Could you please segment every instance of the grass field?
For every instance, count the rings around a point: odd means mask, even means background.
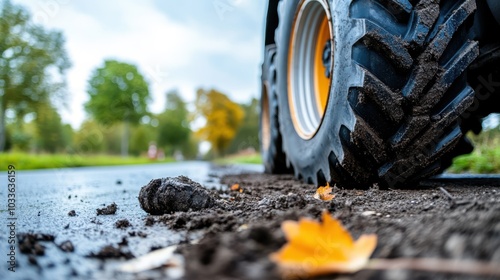
[[[454,160],[453,165],[450,167],[449,172],[456,173],[478,173],[485,174],[500,173],[500,147],[478,147],[471,154],[458,157]]]
[[[254,153],[256,154],[236,155],[232,155],[222,158],[214,160],[215,163],[220,164],[260,164],[262,163],[262,159],[259,153]]]
[[[128,157],[124,158],[120,156],[100,155],[79,155],[57,154],[36,154],[18,153],[0,153],[0,170],[7,170],[8,165],[14,165],[17,170],[28,170],[37,169],[56,168],[75,167],[98,166],[124,165],[158,163],[161,162],[172,162],[174,159],[168,158],[162,161],[152,161],[147,158],[141,157]]]

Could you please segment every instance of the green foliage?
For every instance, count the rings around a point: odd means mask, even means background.
[[[462,156],[455,158],[452,166],[448,171],[455,173],[481,173],[485,174],[492,173],[500,173],[500,146],[496,147],[484,147],[476,148],[472,154]]]
[[[60,152],[65,150],[70,144],[70,139],[64,134],[69,132],[63,127],[60,116],[54,108],[50,104],[42,103],[37,108],[37,116],[35,121],[37,129],[38,148],[43,151],[51,153]]]
[[[150,143],[155,141],[157,137],[157,133],[156,129],[149,124],[142,124],[132,128],[131,138],[130,149],[131,154],[136,155],[143,155],[147,153]]]
[[[207,90],[199,89],[197,92],[196,102],[195,100],[196,111],[195,116],[203,118],[206,122],[205,126],[199,129],[196,133],[202,139],[210,142],[214,151],[218,155],[223,154],[235,136],[244,116],[244,112],[240,105],[232,101],[224,94],[215,90]]]
[[[104,62],[104,66],[95,70],[90,79],[88,85],[88,92],[90,99],[85,105],[86,110],[99,122],[106,125],[112,125],[120,122],[124,122],[121,150],[122,156],[128,155],[129,124],[137,124],[147,113],[147,104],[150,98],[148,85],[144,78],[139,72],[136,66],[129,64],[112,60],[108,60]]]
[[[259,108],[259,99],[254,98],[247,104],[242,104],[241,107],[243,108],[245,115],[242,124],[227,151],[230,154],[236,153],[242,150],[247,149],[252,149],[256,151],[260,150],[260,144],[258,136],[259,130],[260,113]]]
[[[170,152],[177,150],[190,150],[186,148],[190,138],[191,132],[188,121],[189,112],[183,99],[175,92],[169,92],[167,95],[167,99],[166,108],[164,112],[157,116],[159,123],[158,128],[158,146]]]
[[[123,123],[119,123],[119,124],[112,125],[110,126],[100,125],[100,128],[102,132],[103,136],[103,151],[107,154],[115,155],[119,155],[121,152],[121,148],[120,143],[122,135],[123,127]]]
[[[448,171],[455,173],[500,173],[500,127],[494,127],[496,128],[487,129],[477,135],[470,133],[466,136],[471,140],[475,147],[473,153],[455,158],[452,165]]]
[[[198,150],[199,142],[193,134],[191,132],[189,139],[181,145],[180,150],[182,153],[185,159],[195,159],[198,155]]]
[[[86,120],[81,126],[79,130],[75,133],[74,138],[74,153],[79,154],[88,154],[86,153],[95,154],[100,153],[104,151],[105,144],[104,141],[106,140],[103,127],[94,120]]]
[[[64,77],[65,71],[71,66],[64,48],[64,38],[61,32],[46,30],[41,27],[32,23],[30,14],[22,7],[13,4],[8,0],[3,0],[0,5],[0,109],[0,151],[4,150],[5,138],[5,111],[9,108],[15,110],[17,118],[21,120],[28,112],[33,112],[39,104],[49,102],[51,96],[62,92],[65,86]]]
[[[121,122],[129,122],[133,124],[137,124],[143,116],[147,114],[147,103],[149,100],[149,87],[143,76],[139,73],[136,66],[129,64],[112,60],[108,60],[104,62],[104,66],[99,68],[94,71],[88,83],[88,92],[90,99],[85,105],[86,110],[99,122],[103,124],[109,125]]]
[[[0,170],[6,170],[9,163],[15,165],[17,170],[26,170],[52,168],[80,167],[91,166],[106,166],[119,165],[142,164],[149,164],[153,162],[146,158],[113,156],[105,155],[87,155],[83,156],[78,154],[38,154],[16,153],[0,153],[0,162],[7,163],[0,166]],[[160,162],[172,162],[173,158],[167,158]]]

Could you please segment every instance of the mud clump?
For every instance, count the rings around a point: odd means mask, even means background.
[[[72,217],[76,216],[76,211],[74,210],[72,210],[68,212],[68,216]]]
[[[97,209],[96,208],[97,214],[98,215],[114,215],[116,213],[117,209],[117,205],[113,202],[113,203],[103,208]]]
[[[165,214],[180,211],[185,212],[191,209],[195,211],[211,207],[215,205],[215,200],[207,189],[203,188],[199,183],[195,182],[184,176],[180,176],[173,178],[165,178],[152,180],[145,186],[141,190],[139,194],[139,201],[143,210],[150,214],[155,215]]]

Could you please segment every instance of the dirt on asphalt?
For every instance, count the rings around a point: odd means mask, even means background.
[[[356,239],[362,234],[374,233],[378,234],[378,246],[373,254],[374,258],[394,258],[407,257],[473,260],[500,263],[500,184],[470,185],[466,182],[430,180],[413,189],[396,189],[380,190],[375,186],[366,190],[333,188],[334,199],[327,202],[313,198],[316,188],[312,185],[302,183],[289,175],[252,174],[220,175],[221,188],[203,190],[210,198],[204,197],[203,201],[211,200],[210,206],[182,212],[169,208],[166,214],[145,216],[142,225],[135,225],[133,230],[128,230],[129,220],[116,218],[115,228],[131,237],[152,238],[143,232],[152,227],[164,227],[188,237],[179,245],[178,250],[185,258],[185,279],[280,279],[277,268],[268,258],[269,254],[278,250],[285,244],[285,238],[279,226],[286,220],[297,220],[302,217],[317,219],[325,209],[341,221]],[[352,275],[330,275],[320,279],[496,279],[492,277],[475,275],[453,275],[442,273],[425,273],[414,271],[378,271],[364,270]],[[123,238],[121,242],[107,245],[86,256],[92,259],[98,258],[103,261],[124,261],[139,255],[129,249],[127,238]],[[30,263],[36,265],[37,256],[44,253],[43,244],[53,243],[54,238],[43,234],[18,235],[21,252],[30,255]],[[73,247],[85,246],[69,240],[57,246],[68,254],[73,254]],[[117,205],[113,204],[98,210],[97,215],[116,211]],[[201,236],[196,242],[187,236]],[[146,279],[139,274],[130,279]],[[166,277],[161,272],[154,277]],[[162,182],[175,182],[174,178]],[[239,184],[239,188],[230,188],[235,184]],[[79,265],[68,261],[69,266]],[[181,178],[184,184],[189,180]],[[215,174],[225,174],[223,170]]]
[[[335,197],[332,201],[326,202],[314,199],[315,188],[311,185],[304,184],[287,175],[243,174],[222,177],[221,183],[228,185],[239,184],[243,192],[227,190],[217,192],[220,204],[212,209],[194,212],[181,212],[155,217],[155,221],[179,230],[203,230],[205,235],[197,245],[184,245],[181,250],[186,258],[186,279],[280,279],[276,267],[268,258],[269,254],[278,250],[286,242],[279,225],[285,220],[297,220],[301,217],[319,218],[323,209],[329,210],[332,215],[341,220],[344,225],[356,238],[365,233],[377,233],[379,242],[372,257],[381,258],[396,258],[405,257],[459,259],[500,262],[500,188],[487,186],[461,186],[432,182],[422,185],[417,189],[380,190],[375,187],[367,190],[343,189],[334,188]],[[459,275],[422,273],[414,271],[362,271],[352,275],[332,275],[324,279],[495,279],[474,275]]]

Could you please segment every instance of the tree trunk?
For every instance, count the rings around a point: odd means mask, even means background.
[[[122,157],[126,157],[128,156],[129,142],[129,123],[126,119],[124,122],[124,123],[122,139],[121,144],[121,153]]]
[[[0,97],[0,152],[2,152],[5,150],[6,138],[6,134],[5,115],[5,110],[3,104],[3,97]]]

